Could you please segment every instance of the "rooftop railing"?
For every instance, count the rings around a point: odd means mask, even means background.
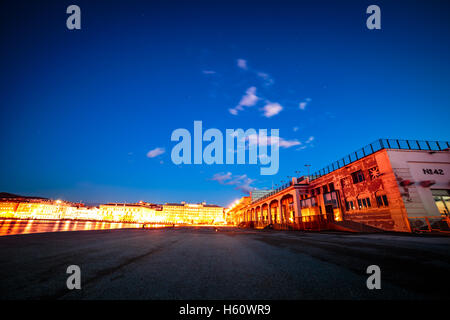
[[[338,160],[308,176],[310,182],[332,172],[348,165],[349,164],[383,149],[393,149],[416,150],[437,151],[441,151],[450,149],[450,143],[446,141],[436,141],[414,140],[384,139],[379,139],[362,148]],[[280,192],[281,191],[293,185],[293,182],[284,184],[271,192],[259,198],[252,201],[252,203],[258,202]]]

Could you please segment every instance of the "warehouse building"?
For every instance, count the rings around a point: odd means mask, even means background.
[[[311,175],[298,178],[293,178],[291,182],[251,202],[243,211],[240,221],[251,222],[256,226],[263,227],[270,224],[280,228],[309,229],[351,229],[363,231],[384,230],[405,232],[422,231],[449,231],[450,187],[450,155],[448,142],[431,141],[380,139],[337,161]]]

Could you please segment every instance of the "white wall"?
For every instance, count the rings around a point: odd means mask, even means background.
[[[450,189],[450,152],[436,152],[424,151],[402,150],[387,150],[388,155],[393,169],[398,178],[415,181],[414,185],[404,188],[399,185],[400,191],[404,193],[403,199],[409,217],[420,216],[439,216],[440,214],[432,196],[431,189]],[[436,183],[429,187],[422,187],[419,182],[433,179]],[[431,169],[430,173],[423,172],[424,170]]]

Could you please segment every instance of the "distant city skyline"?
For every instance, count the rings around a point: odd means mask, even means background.
[[[66,25],[68,3],[24,1],[0,3],[0,27],[3,46],[0,62],[0,136],[0,192],[38,196],[84,203],[135,202],[169,203],[173,202],[208,203],[226,206],[255,189],[269,189],[290,177],[311,173],[380,138],[450,141],[450,65],[449,58],[450,3],[436,1],[378,1],[382,19],[382,30],[367,30],[366,25],[366,7],[372,3],[361,1],[133,1],[80,1],[76,3],[81,9],[81,30],[67,30]],[[193,129],[193,121],[202,121],[205,128],[280,129],[280,171],[274,176],[260,176],[260,165],[174,165],[171,160],[171,133],[178,128]]]

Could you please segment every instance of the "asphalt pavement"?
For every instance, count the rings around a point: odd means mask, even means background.
[[[449,299],[450,237],[385,234],[314,233],[291,231],[245,230],[234,228],[175,228],[148,230],[132,229],[62,232],[16,235],[0,237],[0,299],[223,299],[405,299]],[[68,265],[79,265],[81,272],[81,290],[69,290],[65,283],[69,276],[66,272]],[[369,265],[379,265],[381,272],[381,289],[368,290],[366,283],[368,276],[366,270]]]

